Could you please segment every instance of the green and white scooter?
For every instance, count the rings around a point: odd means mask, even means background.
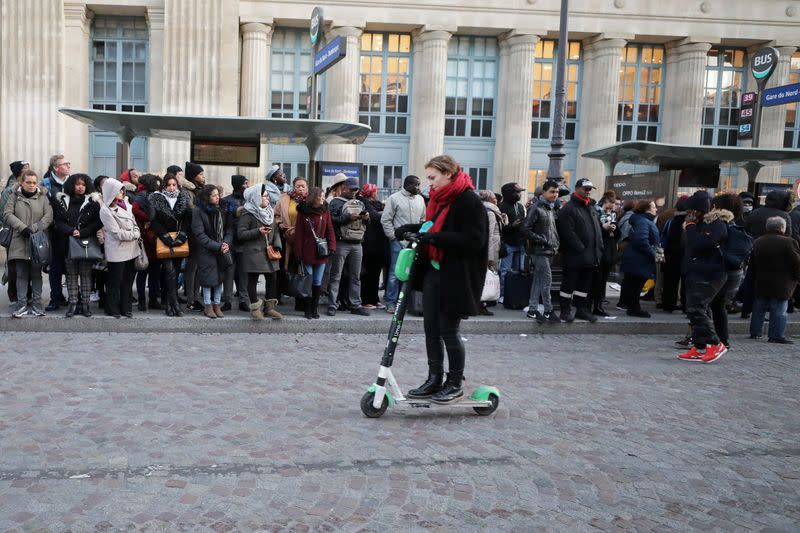
[[[411,281],[417,269],[418,259],[416,251],[418,244],[418,235],[409,233],[404,236],[409,243],[407,247],[401,251],[396,262],[395,275],[402,283],[394,315],[393,315],[387,342],[381,362],[376,382],[370,386],[361,399],[361,409],[366,417],[377,418],[383,415],[388,407],[401,408],[434,408],[451,409],[471,408],[479,415],[487,416],[494,412],[499,404],[500,394],[497,388],[490,386],[479,386],[470,396],[449,404],[438,404],[426,399],[406,398],[392,373],[393,360],[408,304],[407,300],[411,290]],[[428,231],[433,224],[427,221],[420,229],[421,234]]]

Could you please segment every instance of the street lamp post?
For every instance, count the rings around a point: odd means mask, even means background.
[[[551,150],[548,154],[549,164],[547,178],[560,182],[564,181],[563,168],[563,162],[566,155],[564,148],[565,122],[566,103],[565,99],[566,93],[566,59],[569,47],[567,38],[568,0],[561,0],[560,25],[558,47],[557,70],[555,93],[555,106],[553,117],[553,125],[551,141]]]

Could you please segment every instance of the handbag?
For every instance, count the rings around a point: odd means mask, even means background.
[[[10,226],[0,225],[0,246],[7,248],[10,246],[13,236],[13,228]]]
[[[160,238],[156,238],[156,257],[159,259],[175,259],[188,257],[190,253],[188,240],[180,245],[167,246]],[[174,240],[177,236],[177,232],[169,232],[170,237]]]
[[[306,298],[310,297],[312,288],[312,276],[307,273],[302,263],[300,263],[297,272],[287,272],[288,281],[287,290],[287,295],[297,298]]]
[[[316,254],[318,258],[325,258],[330,256],[327,239],[318,237],[310,220],[311,219],[306,219],[308,223],[315,241],[316,250]]]
[[[103,254],[101,250],[99,242],[95,236],[89,236],[85,238],[72,236],[69,236],[68,253],[68,259],[80,261],[97,261],[103,259]]]
[[[51,260],[51,249],[49,239],[45,231],[38,231],[30,235],[31,259],[33,263],[41,267],[48,266]]]
[[[146,252],[142,238],[137,241],[138,250],[138,254],[134,262],[134,266],[136,271],[146,271],[149,267],[149,259]]]
[[[500,296],[500,279],[498,273],[488,267],[480,301],[485,302],[490,302],[497,301]]]
[[[272,245],[268,245],[266,251],[266,256],[268,260],[272,261],[276,261],[282,259],[282,255],[280,251],[275,249]]]

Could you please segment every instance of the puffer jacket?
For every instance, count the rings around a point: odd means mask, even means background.
[[[647,213],[635,213],[630,217],[631,231],[628,239],[628,243],[623,252],[620,269],[623,273],[632,274],[647,279],[655,278],[656,272],[655,248],[659,243],[659,233],[654,222],[654,215]]]
[[[599,266],[602,255],[603,247],[602,232],[597,212],[594,208],[591,199],[587,202],[573,194],[565,206],[560,209],[557,224],[560,242],[560,250],[565,268],[581,269]]]
[[[11,243],[7,251],[7,260],[31,260],[30,247],[30,238],[25,236],[20,232],[26,228],[30,228],[34,232],[47,230],[53,224],[53,210],[45,189],[39,187],[32,198],[26,198],[22,193],[21,189],[18,184],[5,205],[3,215],[4,223],[14,229]]]
[[[688,277],[705,280],[714,280],[723,277],[726,273],[721,246],[726,242],[728,235],[728,226],[734,219],[733,214],[727,210],[714,209],[705,214],[702,221],[687,226],[685,230],[685,248],[683,258],[682,273]]]
[[[556,221],[556,209],[544,200],[539,200],[529,211],[523,226],[523,231],[530,244],[529,248],[531,255],[544,256],[552,256],[558,251],[560,243]]]
[[[488,221],[488,261],[496,266],[499,265],[499,259],[501,240],[501,232],[504,224],[502,222],[505,218],[496,205],[490,202],[483,201],[483,204],[487,211]]]

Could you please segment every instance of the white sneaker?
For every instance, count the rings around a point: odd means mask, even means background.
[[[23,306],[18,309],[11,315],[15,318],[21,318],[27,315],[28,314],[28,310],[27,306]]]
[[[93,302],[98,302],[99,300],[99,295],[97,291],[93,291],[90,295],[90,301]]]
[[[504,299],[505,298],[501,297],[496,301],[500,304],[503,304],[504,303]]]
[[[30,314],[35,317],[41,317],[45,316],[45,312],[36,306],[31,306],[29,314]]]

